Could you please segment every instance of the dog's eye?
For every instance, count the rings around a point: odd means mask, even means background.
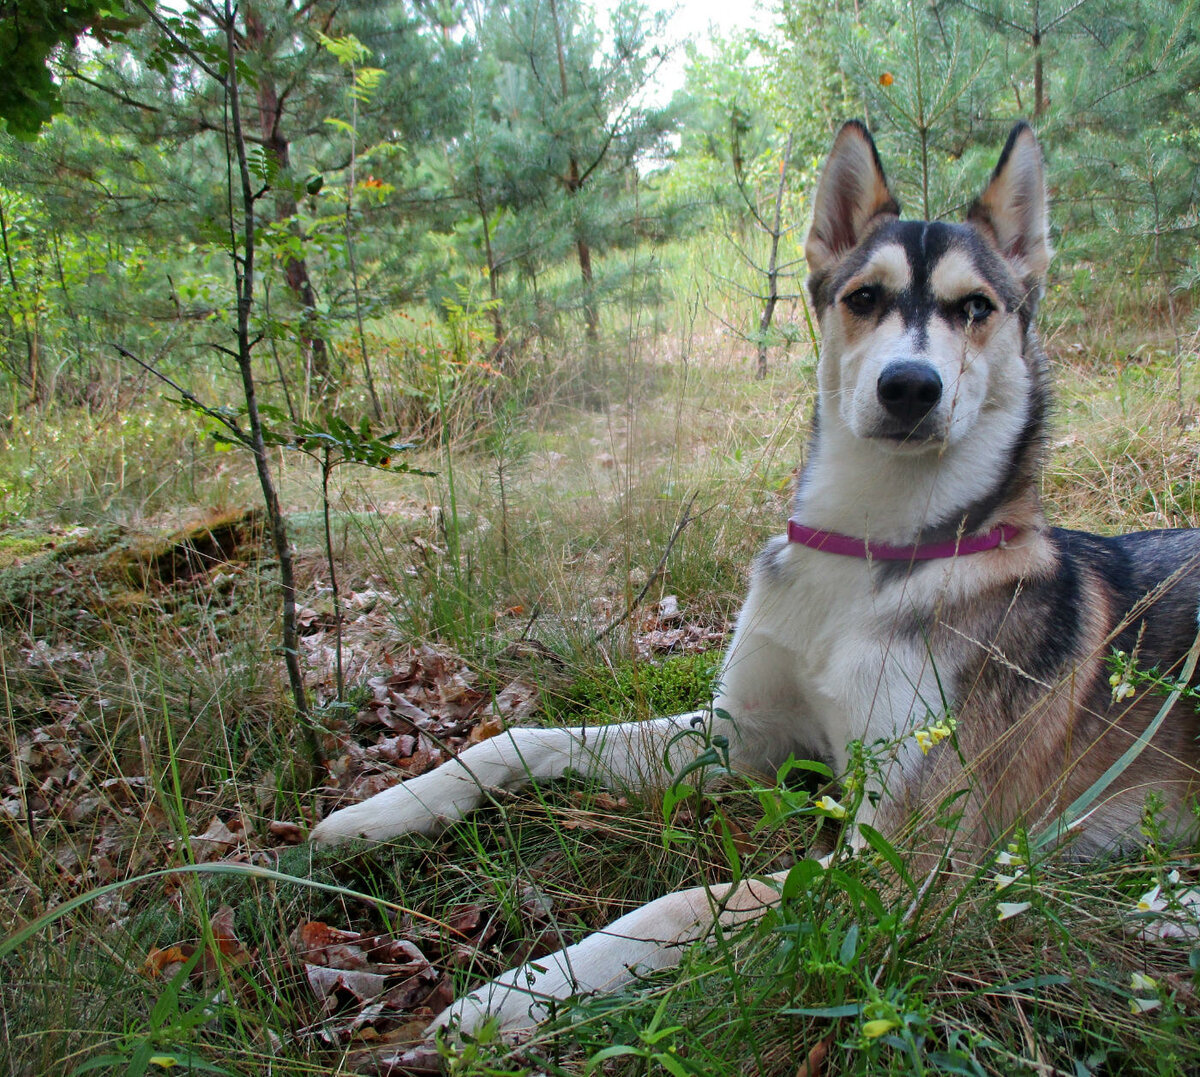
[[[961,316],[967,323],[982,323],[994,312],[995,308],[991,301],[985,296],[981,294],[973,294],[960,301],[959,310]]]
[[[850,312],[856,316],[864,316],[869,314],[875,309],[879,296],[879,292],[877,288],[870,286],[864,286],[846,295],[842,300]]]

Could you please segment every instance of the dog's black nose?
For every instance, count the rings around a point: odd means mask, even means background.
[[[914,360],[903,360],[890,363],[882,370],[877,383],[877,394],[880,402],[889,414],[907,425],[914,427],[933,409],[940,399],[942,391],[942,382],[937,372],[927,363]]]

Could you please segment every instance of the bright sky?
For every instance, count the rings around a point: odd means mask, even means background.
[[[710,29],[725,33],[737,28],[748,27],[757,19],[770,18],[759,11],[759,0],[656,0],[644,0],[650,11],[674,11],[669,25],[672,39],[679,42],[689,38],[702,42],[710,36]],[[679,48],[660,73],[658,81],[663,102],[669,99],[674,91],[683,86],[685,58],[683,50]],[[619,0],[592,0],[598,23],[602,28],[607,22],[608,12]]]
[[[711,24],[723,31],[750,25],[755,14],[756,5],[753,0],[682,0],[672,18],[672,25],[679,37],[692,36],[706,36]],[[668,10],[675,5],[657,0],[650,0],[648,6],[653,10]]]

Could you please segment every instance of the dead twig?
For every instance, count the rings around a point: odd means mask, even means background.
[[[590,642],[594,644],[605,638],[629,619],[645,598],[653,584],[661,576],[673,547],[686,526],[696,518],[691,511],[699,491],[694,491],[683,506],[683,510],[663,551],[658,563],[644,585],[622,614],[593,636]]]

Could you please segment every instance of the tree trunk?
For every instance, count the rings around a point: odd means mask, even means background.
[[[21,314],[22,331],[25,339],[27,364],[26,376],[32,389],[32,396],[35,403],[39,402],[38,355],[39,350],[36,332],[31,333],[28,310]],[[0,235],[11,288],[15,299],[19,299],[21,294],[12,259],[2,201],[0,201]]]
[[[1043,56],[1041,46],[1041,33],[1035,30],[1031,38],[1034,55],[1034,116],[1038,117],[1044,113],[1046,106],[1044,91],[1044,79]]]
[[[279,567],[283,606],[282,642],[285,662],[297,717],[306,735],[310,767],[309,782],[315,785],[316,771],[323,761],[320,745],[309,714],[303,674],[299,659],[299,636],[296,609],[296,590],[293,559],[285,522],[272,476],[259,413],[253,367],[250,321],[254,303],[255,197],[252,188],[241,119],[236,61],[236,42],[232,0],[226,0],[224,16],[228,64],[226,87],[229,104],[232,142],[237,156],[243,222],[242,251],[232,250],[237,292],[237,358],[242,380],[250,445],[263,496],[273,543]]]
[[[593,288],[593,276],[590,247],[577,224],[576,231],[576,245],[583,287],[584,314],[587,340],[594,343],[598,337],[599,320]],[[574,198],[582,185],[580,181],[577,161],[572,154],[569,164],[568,191]]]
[[[595,306],[590,248],[577,222],[575,229],[575,240],[584,290],[584,312],[587,340],[594,343],[598,337],[598,313]],[[556,0],[548,0],[554,31],[562,100],[565,105],[569,91],[566,69],[564,48]],[[569,153],[569,162],[566,186],[569,197],[575,198],[583,185],[576,156],[573,148]]]
[[[495,339],[492,355],[492,360],[501,366],[506,353],[504,328],[498,300],[498,282],[499,270],[496,264],[491,238],[490,223],[488,217],[488,208],[481,189],[477,184],[475,193],[476,203],[482,224],[485,252],[487,263],[490,299],[492,303],[490,313]]]
[[[770,328],[778,298],[778,252],[782,230],[782,205],[794,136],[790,132],[780,167],[780,176],[776,195],[772,228],[770,234],[771,241],[767,277],[767,298],[760,318],[756,377],[762,379],[767,375],[767,350],[766,335]]]
[[[328,344],[317,328],[317,301],[305,258],[288,256],[284,262],[285,282],[302,308],[299,335],[306,365],[311,371],[312,383],[319,392],[331,388],[332,380]],[[264,63],[256,85],[260,133],[264,147],[273,157],[281,173],[286,173],[290,166],[290,144],[281,127],[283,113],[274,79]],[[259,14],[251,5],[245,5],[246,47],[264,57],[267,42],[267,27]],[[275,189],[275,217],[278,222],[293,222],[299,206],[289,184],[283,183]],[[293,223],[292,232],[299,235]]]

